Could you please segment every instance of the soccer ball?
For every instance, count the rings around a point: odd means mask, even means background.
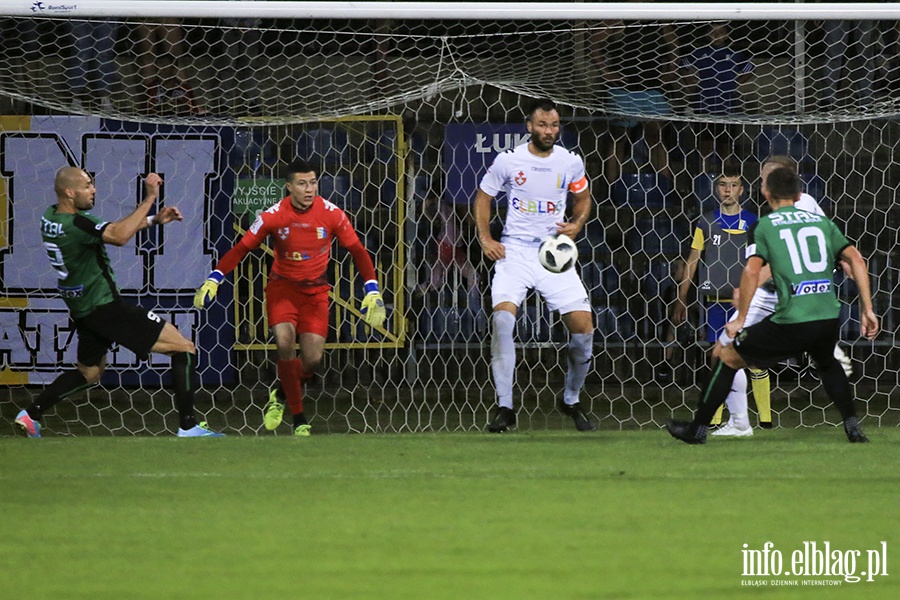
[[[578,253],[575,243],[572,239],[565,235],[561,234],[549,237],[542,242],[538,252],[540,263],[544,268],[553,273],[561,273],[566,271],[573,267],[577,259]]]

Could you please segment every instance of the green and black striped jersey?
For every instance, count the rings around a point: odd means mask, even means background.
[[[59,291],[74,318],[85,316],[101,305],[111,302],[119,297],[114,277],[102,237],[108,223],[87,212],[70,213],[57,213],[55,204],[45,212],[41,219],[41,230],[43,243],[51,264],[57,274]]]

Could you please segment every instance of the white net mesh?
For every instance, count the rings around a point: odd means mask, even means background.
[[[495,399],[490,377],[488,327],[490,270],[475,240],[469,207],[478,180],[493,156],[524,138],[522,107],[529,97],[548,96],[560,103],[565,129],[561,142],[584,156],[597,208],[578,241],[582,274],[596,311],[595,359],[582,400],[606,428],[652,427],[695,404],[705,340],[698,300],[671,343],[667,317],[694,221],[702,210],[715,206],[711,183],[726,161],[738,165],[749,183],[745,208],[761,210],[756,187],[759,159],[774,153],[795,156],[807,188],[869,259],[876,311],[883,319],[884,333],[873,343],[859,341],[853,283],[842,283],[844,344],[855,363],[854,385],[867,417],[882,426],[900,422],[896,351],[898,231],[895,96],[900,45],[895,21],[579,22],[232,19],[218,19],[101,19],[5,18],[0,73],[0,127],[0,407],[6,421],[65,365],[74,363],[75,342],[40,245],[37,222],[52,197],[50,174],[69,163],[96,174],[100,215],[114,220],[132,210],[142,172],[159,171],[166,180],[164,201],[178,205],[186,219],[110,253],[124,295],[175,322],[201,349],[199,408],[214,425],[245,433],[261,432],[261,409],[274,378],[274,355],[262,304],[269,255],[258,251],[244,260],[214,308],[201,314],[190,307],[193,291],[258,211],[283,195],[281,168],[298,155],[321,168],[320,193],[345,208],[376,260],[390,314],[384,330],[371,334],[357,316],[361,291],[349,257],[337,253],[332,328],[322,372],[306,389],[313,426],[326,431],[458,430],[483,427]],[[112,353],[102,386],[60,404],[46,419],[50,431],[99,434],[164,433],[175,425],[170,393],[156,389],[166,378],[167,358],[142,363],[120,350]],[[555,410],[565,372],[565,329],[537,298],[528,298],[517,322],[519,361],[515,393],[522,427],[568,427]],[[785,427],[838,421],[811,370],[802,365],[776,369],[772,395],[776,421]],[[668,352],[673,378],[656,381]]]

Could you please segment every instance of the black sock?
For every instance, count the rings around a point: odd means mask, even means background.
[[[44,412],[67,396],[91,386],[79,370],[62,372],[50,385],[45,388],[26,410],[28,414],[32,419],[40,421]]]
[[[856,416],[853,392],[845,373],[837,360],[830,354],[826,363],[823,359],[823,364],[816,363],[817,371],[825,391],[839,411],[843,420]]]
[[[308,424],[304,413],[302,412],[293,415],[293,427],[295,428],[299,426]]]
[[[849,432],[852,430],[859,428],[859,424],[858,420],[856,416],[849,416],[844,421],[844,426],[845,432]]]
[[[187,352],[173,353],[171,367],[176,409],[179,413],[180,428],[184,430],[191,429],[197,424],[194,412],[194,400],[196,355]]]
[[[714,367],[710,378],[701,393],[698,407],[694,417],[694,423],[705,426],[709,425],[718,408],[722,405],[730,392],[736,371],[720,360]]]
[[[286,401],[286,395],[280,381],[279,381],[276,388],[276,397],[283,405]]]

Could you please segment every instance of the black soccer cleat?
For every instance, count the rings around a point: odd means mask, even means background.
[[[505,407],[499,406],[494,418],[489,424],[487,430],[492,433],[501,433],[506,431],[511,427],[516,425],[517,420],[515,410]]]
[[[578,431],[593,431],[597,430],[597,426],[589,420],[587,415],[582,408],[579,401],[572,405],[568,405],[561,401],[559,407],[562,412],[572,418]]]
[[[866,436],[858,425],[853,427],[845,428],[845,432],[847,436],[850,443],[869,443],[870,441],[868,437]]]
[[[761,421],[760,420],[759,425],[761,429],[772,429],[773,425],[772,421]]]
[[[667,419],[665,425],[668,432],[674,437],[688,444],[706,444],[706,428],[701,432],[698,428],[694,427],[691,422],[669,419]]]

